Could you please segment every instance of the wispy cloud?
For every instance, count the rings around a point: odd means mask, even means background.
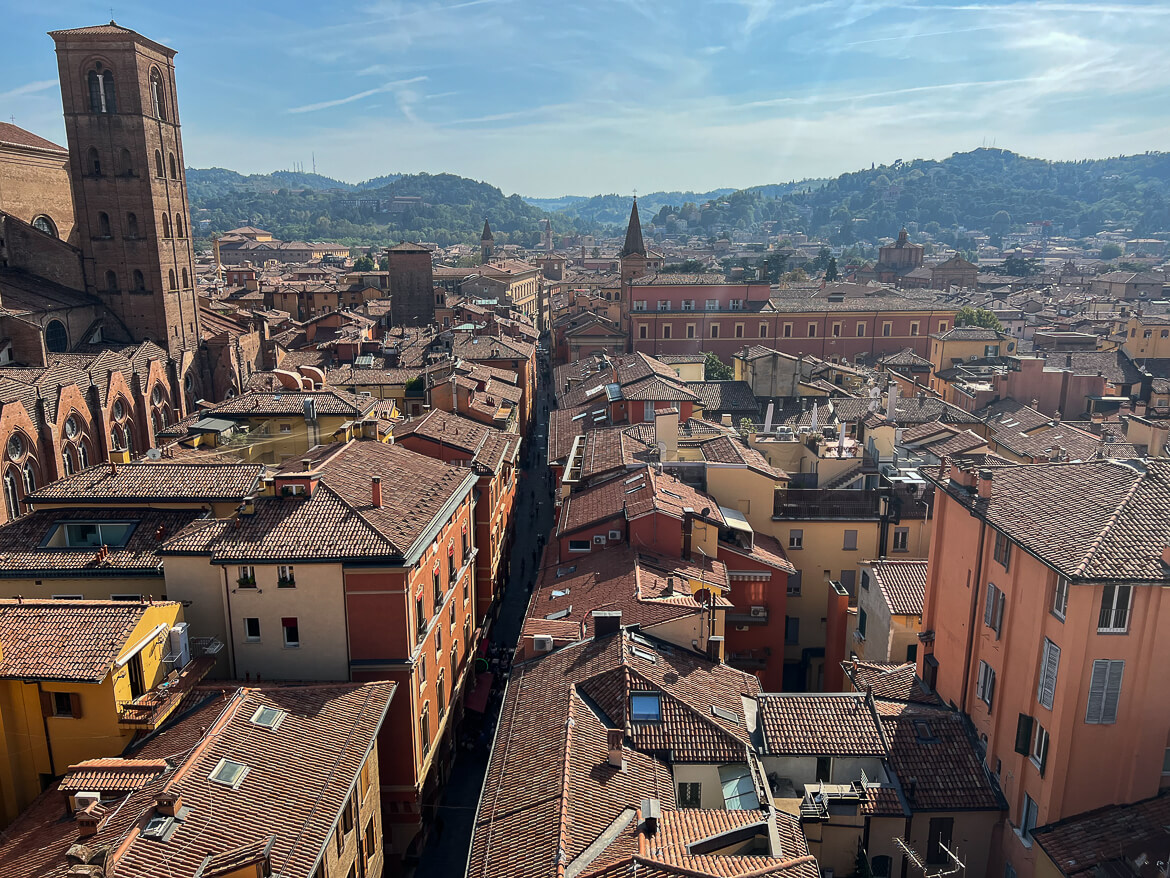
[[[54,79],[50,80],[43,80],[27,83],[5,92],[0,92],[0,100],[5,100],[26,95],[34,94],[45,91],[58,86],[58,81]]]
[[[294,114],[312,112],[352,103],[377,94],[392,92],[414,83],[425,81],[427,76],[418,76],[407,79],[384,83],[383,85],[340,98],[304,105],[287,109],[286,112]]]

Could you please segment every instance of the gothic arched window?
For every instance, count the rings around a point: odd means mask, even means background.
[[[86,165],[88,173],[93,176],[101,176],[102,172],[100,158],[97,149],[91,146],[87,151],[87,158]]]
[[[172,238],[172,233],[170,219],[168,214],[164,213],[162,217],[163,237],[166,238]]]
[[[108,114],[116,113],[115,85],[112,70],[102,70],[102,66],[99,62],[87,75],[87,84],[89,94],[91,113]]]
[[[156,150],[155,154],[156,176],[161,178],[165,177],[163,158],[162,154],[160,150]]]
[[[161,120],[166,120],[166,116],[165,97],[161,75],[157,68],[151,70],[150,78],[150,82],[152,105],[155,117]]]
[[[11,467],[5,473],[3,480],[4,493],[6,509],[9,520],[14,520],[20,516],[20,498],[17,484],[17,480]]]
[[[182,270],[182,289],[189,289],[189,276],[188,269],[184,267]]]
[[[146,287],[145,286],[144,276],[141,270],[135,269],[133,275],[134,290],[139,291],[145,291]]]
[[[169,161],[170,175],[171,179],[178,179],[178,172],[176,159],[173,153],[169,153]]]
[[[114,292],[118,290],[117,281],[117,276],[115,272],[109,269],[105,274],[106,287],[107,291]]]
[[[139,230],[137,217],[135,213],[132,212],[127,214],[127,237],[136,238],[139,236]]]
[[[120,153],[118,173],[124,176],[134,176],[133,161],[130,150],[123,148]]]
[[[174,269],[170,269],[168,277],[169,279],[169,289],[173,291],[178,289],[177,282],[176,274]]]
[[[104,211],[98,213],[99,236],[104,237],[112,237],[109,215]]]
[[[37,480],[36,473],[31,461],[26,462],[22,470],[22,477],[24,488],[25,496],[28,496],[35,492],[37,487]]]
[[[175,218],[175,235],[177,238],[181,238],[185,237],[183,220],[181,214],[176,213]]]

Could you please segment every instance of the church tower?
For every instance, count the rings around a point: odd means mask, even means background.
[[[150,339],[174,354],[199,346],[200,332],[188,204],[175,84],[174,51],[113,22],[103,25],[51,32],[56,45],[70,159],[70,173],[79,242],[83,257],[87,290],[98,296],[123,323],[136,341]]]
[[[647,272],[647,261],[646,250],[643,239],[637,204],[635,196],[626,233],[624,245],[619,253],[620,261],[620,272],[623,285],[629,281],[644,276]]]
[[[485,218],[484,228],[481,237],[481,264],[485,265],[489,264],[492,254],[494,241],[488,220]]]

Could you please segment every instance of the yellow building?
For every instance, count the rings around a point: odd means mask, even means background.
[[[1164,315],[1132,316],[1125,327],[1125,340],[1122,345],[1123,350],[1132,358],[1140,360],[1170,358],[1170,318]]]
[[[902,663],[916,661],[918,648],[918,634],[922,629],[922,617],[927,560],[903,560],[899,558],[871,560],[862,565],[857,599],[858,611],[853,636],[853,652],[861,661]]]
[[[65,773],[69,766],[84,760],[120,754],[138,732],[153,730],[177,708],[192,686],[205,675],[211,664],[210,657],[190,658],[191,647],[180,602],[22,600],[0,599],[0,818],[6,826],[55,778]]]
[[[936,380],[933,376],[956,365],[978,359],[1012,356],[1016,355],[1016,341],[1004,332],[973,326],[961,326],[931,335],[930,350],[931,373],[930,386],[931,390],[939,390]]]

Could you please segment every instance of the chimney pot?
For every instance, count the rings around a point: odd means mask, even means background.
[[[724,637],[715,635],[708,638],[707,645],[707,656],[712,662],[722,663],[724,656]]]
[[[381,480],[379,476],[374,476],[372,479],[372,505],[376,508],[382,508],[383,506]]]
[[[311,463],[312,463],[310,458],[301,458],[302,469],[305,471],[309,471],[311,468]]]
[[[608,764],[617,768],[622,768],[624,765],[624,730],[620,729],[607,729]]]

